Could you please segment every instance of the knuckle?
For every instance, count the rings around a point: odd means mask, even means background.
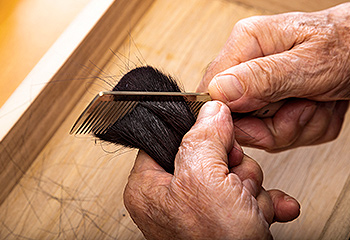
[[[248,33],[255,33],[259,28],[259,26],[264,25],[264,24],[266,17],[264,16],[253,16],[251,17],[245,18],[240,20],[236,23],[234,27],[234,31],[236,31]]]
[[[131,174],[129,177],[129,180],[124,190],[123,194],[125,205],[134,208],[142,208],[145,202],[150,202],[157,195],[157,191],[160,190],[157,182],[162,180],[159,178],[155,178],[153,171],[143,171],[143,172]]]
[[[259,184],[257,185],[261,185],[263,181],[263,173],[261,168],[259,164],[255,161],[249,158],[249,164],[247,168],[249,169],[247,177],[254,180]]]
[[[126,186],[123,194],[123,198],[125,206],[131,214],[132,213],[137,212],[140,208],[142,201],[137,193],[134,188],[132,188],[128,183],[127,186]]]
[[[283,149],[287,149],[295,143],[299,138],[303,128],[297,126],[297,123],[294,121],[288,121],[288,119],[281,119],[283,120],[276,122],[278,123],[273,123],[269,124],[269,131],[262,135],[258,140],[259,145],[267,152],[279,152],[283,150]]]
[[[270,62],[265,61],[251,60],[245,64],[251,78],[251,82],[249,83],[249,87],[247,90],[247,92],[255,93],[258,98],[263,100],[266,99],[272,99],[275,94],[276,96],[276,90],[278,89],[277,85],[278,81],[274,81],[274,76],[273,69]]]
[[[203,147],[203,145],[206,145],[206,134],[205,132],[203,133],[199,131],[190,130],[188,133],[186,133],[179,147],[178,153],[178,157],[182,159],[182,158],[186,158],[189,159],[193,156],[201,157],[201,150]]]
[[[197,127],[197,125],[193,125],[195,126],[187,132],[184,136],[181,144],[180,147],[187,148],[192,148],[194,147],[199,143],[206,139],[206,136],[207,134],[202,127]]]
[[[267,151],[274,149],[275,144],[275,140],[273,136],[270,132],[266,131],[260,131],[255,134],[254,137],[251,137],[247,138],[247,136],[243,135],[242,135],[238,132],[237,134],[236,132],[237,138],[237,140],[241,145],[249,147],[254,147],[266,150]]]
[[[275,144],[272,149],[271,147],[270,150],[269,148],[270,152],[276,152],[281,151],[281,150],[290,148],[295,143],[300,140],[299,138],[302,132],[302,129],[295,127],[297,128],[291,128],[288,130],[281,130],[275,134]]]
[[[259,59],[254,59],[250,61],[245,63],[246,69],[250,76],[251,80],[248,91],[250,91],[262,100],[268,101],[268,102],[281,100],[282,96],[287,95],[294,91],[292,84],[297,77],[295,71],[294,67],[290,65],[289,61],[289,57],[282,58],[276,57],[270,57],[263,60]],[[288,77],[290,79],[285,79]]]
[[[289,147],[293,145],[293,144],[298,138],[299,137],[295,135],[291,136],[292,135],[288,136],[288,133],[283,133],[283,136],[280,136],[276,135],[271,137],[272,139],[270,143],[271,144],[266,144],[264,150],[271,153],[275,153],[285,150],[283,149],[288,149]]]

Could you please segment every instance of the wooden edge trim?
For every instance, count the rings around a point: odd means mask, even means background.
[[[20,109],[19,118],[2,139],[0,143],[0,204],[4,201],[13,188],[30,166],[42,149],[47,143],[67,116],[75,106],[86,90],[86,83],[93,81],[89,79],[85,81],[70,81],[73,79],[86,78],[86,69],[77,66],[77,62],[85,66],[92,59],[97,66],[103,67],[109,61],[100,56],[111,48],[118,48],[127,37],[130,31],[151,5],[154,0],[138,0],[132,1],[126,0],[110,1],[95,0],[84,10],[82,14],[49,51],[26,79],[21,88],[31,87],[34,81],[38,83],[46,82],[35,91],[35,97],[34,101],[25,100],[24,107]],[[94,11],[100,2],[105,2],[98,12],[103,15],[95,25],[93,20],[82,31],[80,23],[92,17],[89,13]],[[11,97],[9,105],[17,100]],[[65,49],[73,50],[71,56]],[[16,91],[16,95],[21,95],[22,90]],[[56,59],[63,52],[62,58]],[[6,120],[2,117],[0,124]],[[72,40],[77,33],[76,40]],[[33,95],[34,89],[30,89]],[[79,41],[86,35],[85,39]],[[93,18],[97,20],[97,15]],[[92,30],[88,31],[92,25]],[[74,48],[75,43],[78,47]]]

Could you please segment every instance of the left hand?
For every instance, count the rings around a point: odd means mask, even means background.
[[[290,100],[272,117],[264,119],[254,118],[248,118],[235,122],[237,126],[236,139],[242,145],[260,148],[273,152],[302,146],[318,144],[333,140],[337,137],[340,131],[348,105],[350,86],[349,54],[350,48],[350,2],[323,11],[308,13],[289,13],[267,16],[257,16],[244,19],[237,23],[225,45],[217,57],[210,65],[197,90],[201,92],[209,92],[212,98],[226,103],[233,112],[248,112],[262,108],[269,103],[293,97],[303,100]]]
[[[258,164],[252,159],[244,157],[239,146],[235,140],[231,115],[229,108],[220,102],[212,101],[204,105],[201,110],[196,123],[184,137],[175,160],[175,170],[174,175],[167,173],[151,158],[144,152],[140,150],[124,193],[124,202],[131,216],[147,239],[271,239],[269,227],[275,220],[283,222],[295,219],[299,214],[299,205],[295,199],[278,190],[265,191],[262,187],[262,172]]]

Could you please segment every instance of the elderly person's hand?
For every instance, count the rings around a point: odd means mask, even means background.
[[[245,118],[235,123],[240,130],[235,134],[239,144],[262,148],[268,151],[279,151],[303,145],[319,144],[336,138],[340,130],[350,97],[350,2],[324,11],[309,13],[289,13],[277,15],[252,17],[239,21],[235,26],[230,37],[219,55],[210,65],[197,91],[208,91],[213,99],[222,101],[228,105],[233,112],[246,112],[258,109],[270,103],[289,98],[302,98],[298,100],[289,100],[283,106],[272,118],[261,119],[257,118]]]
[[[132,218],[144,234],[147,239],[267,239],[272,238],[268,227],[275,221],[291,221],[299,215],[299,204],[295,200],[279,190],[266,191],[261,187],[262,181],[262,172],[259,166],[255,161],[243,156],[239,145],[235,142],[232,118],[229,108],[221,102],[213,101],[204,105],[200,112],[196,123],[184,137],[175,160],[175,170],[174,175],[167,173],[152,159],[145,153],[140,151],[130,176],[124,195],[124,202]]]

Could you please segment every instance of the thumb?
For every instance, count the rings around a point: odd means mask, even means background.
[[[222,103],[217,101],[210,101],[204,105],[201,109],[195,124],[184,136],[175,160],[175,170],[174,175],[185,174],[188,176],[194,176],[202,178],[219,174],[218,176],[224,177],[229,173],[228,164],[228,155],[233,147],[234,145],[234,132],[232,119],[230,109]]]
[[[328,67],[317,63],[317,59],[310,59],[306,56],[312,54],[306,50],[295,49],[281,53],[251,60],[232,67],[216,75],[210,83],[208,89],[210,94],[213,99],[222,101],[228,105],[234,112],[252,111],[263,107],[270,103],[284,99],[293,97],[302,98],[307,98],[311,100],[326,101],[338,100],[334,94],[335,89],[339,88],[342,79],[337,78],[336,73],[328,71],[322,71],[323,68]],[[314,65],[310,67],[310,61],[316,62],[317,70]]]

